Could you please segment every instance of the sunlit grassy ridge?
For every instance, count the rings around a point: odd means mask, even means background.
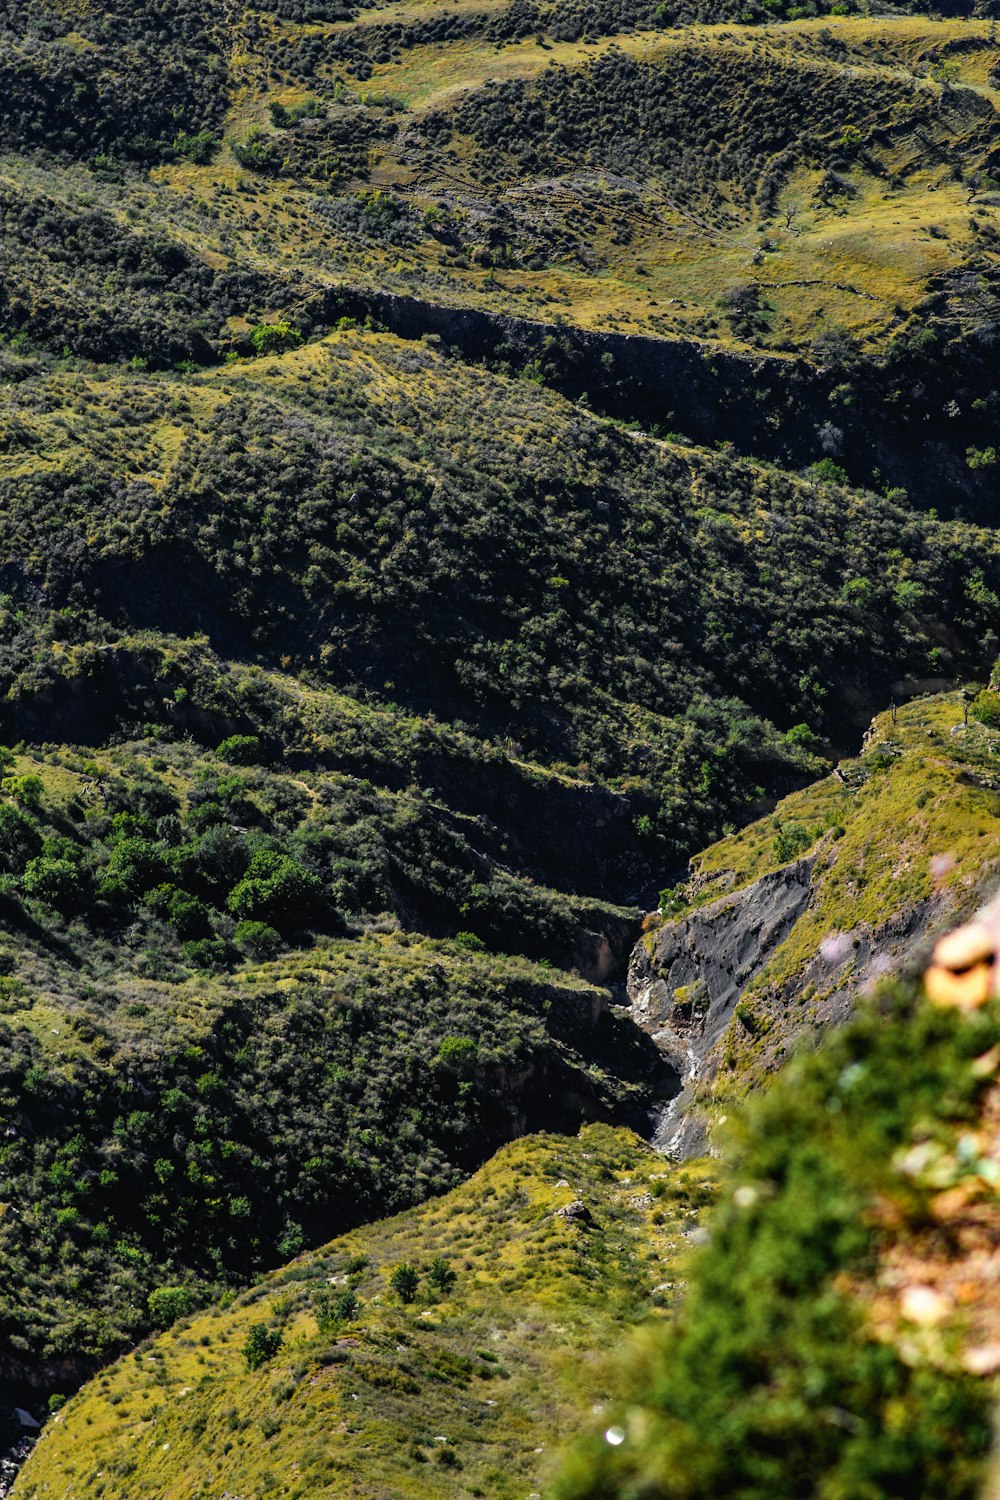
[[[792,350],[837,327],[876,344],[905,323],[934,283],[975,256],[993,270],[996,207],[989,192],[969,193],[977,173],[990,178],[995,114],[993,75],[1000,53],[987,21],[840,16],[771,25],[661,27],[652,14],[545,40],[545,26],[499,35],[496,10],[396,7],[346,22],[258,18],[235,31],[243,63],[210,77],[216,116],[198,160],[183,157],[200,121],[178,109],[175,160],[140,175],[111,153],[89,169],[11,153],[0,164],[0,184],[9,184],[7,255],[23,281],[6,317],[57,339],[55,299],[75,301],[49,237],[76,240],[75,286],[114,248],[123,278],[153,259],[142,285],[172,282],[203,311],[198,326],[174,334],[202,356],[224,323],[245,311],[294,306],[331,280],[419,294],[437,303],[463,303],[580,323]],[[723,300],[737,288],[754,288],[759,304],[748,318]],[[273,124],[269,106],[293,110],[312,99],[316,112]],[[251,131],[259,131],[251,158],[238,160]],[[105,296],[95,274],[90,295]]]
[[[689,881],[664,894],[664,940],[669,954],[672,925],[714,902],[754,901],[754,883],[794,862],[804,884],[802,909],[777,942],[757,953],[727,1030],[702,1059],[691,1106],[715,1119],[783,1063],[794,1046],[815,1041],[885,969],[911,963],[926,946],[929,934],[971,911],[991,888],[1000,867],[1000,733],[967,714],[968,700],[956,692],[919,698],[873,720],[860,757],[840,762],[836,774],[779,801],[771,814],[715,844],[691,862]],[[644,940],[656,976],[658,930],[652,925]],[[686,989],[677,999],[690,1005],[692,994]]]
[[[846,931],[862,923],[875,926],[893,912],[925,901],[936,893],[976,891],[987,885],[1000,850],[1000,733],[972,717],[967,724],[963,697],[959,692],[918,699],[875,717],[861,757],[841,762],[836,775],[780,801],[770,816],[710,848],[691,862],[698,902],[709,900],[722,889],[735,890],[781,864],[786,856],[779,833],[791,823],[804,829],[797,853],[815,852],[814,893],[808,917],[787,949],[779,949],[760,983],[781,982],[826,933]]]
[[[17,1372],[50,1360],[42,1382],[67,1384],[149,1327],[148,1292],[165,1279],[202,1291],[247,1277],[346,1225],[449,1188],[499,1141],[532,1125],[634,1117],[657,1092],[653,1048],[621,1017],[600,1019],[650,877],[821,771],[897,682],[988,671],[1000,631],[1000,552],[992,526],[996,455],[996,36],[988,20],[790,14],[782,4],[539,3],[351,6],[332,0],[262,4],[0,2],[0,336],[0,738],[13,747],[0,797],[3,978],[0,1083],[6,1113],[3,1329]],[[873,916],[890,876],[845,825],[845,858],[784,982],[830,923]],[[994,832],[984,802],[948,800],[943,803]],[[908,901],[925,890],[915,853],[900,875]],[[910,782],[872,820],[898,822]]]
[[[713,1171],[701,1165],[669,1170],[630,1134],[591,1126],[577,1139],[535,1136],[505,1149],[467,1183],[434,1204],[353,1233],[271,1277],[229,1306],[197,1315],[137,1351],[79,1393],[50,1427],[14,1493],[37,1497],[136,1496],[151,1500],[235,1492],[296,1496],[379,1495],[430,1497],[475,1494],[518,1497],[539,1486],[558,1443],[612,1387],[606,1351],[628,1325],[677,1299],[687,1255],[685,1241],[713,1184]],[[242,1352],[250,1327],[263,1322],[283,1335],[281,1351],[260,1370],[249,1372]],[[317,1311],[349,1286],[357,1293],[358,1309],[338,1325],[317,1327]],[[390,1272],[405,1261],[422,1275],[413,1304],[403,1306],[389,1285]],[[435,1291],[427,1270],[440,1257],[455,1275],[450,1291]]]

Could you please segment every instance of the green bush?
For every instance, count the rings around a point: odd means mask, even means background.
[[[810,465],[807,470],[808,477],[820,483],[847,485],[849,481],[849,477],[845,469],[827,456]]]
[[[25,895],[58,911],[69,912],[81,903],[84,894],[82,877],[79,865],[68,860],[42,856],[28,862],[21,879],[21,889]]]
[[[392,1290],[403,1304],[408,1305],[414,1301],[419,1284],[419,1274],[414,1266],[406,1261],[395,1265],[389,1277],[389,1283]]]
[[[275,928],[263,922],[245,920],[238,923],[233,934],[233,940],[237,948],[248,958],[255,962],[265,961],[274,958],[281,950],[284,944],[281,936]]]
[[[223,740],[217,748],[216,754],[220,760],[227,761],[234,765],[247,766],[260,764],[263,758],[260,736],[247,734],[235,734]]]
[[[256,126],[250,129],[245,137],[230,142],[233,155],[240,164],[249,170],[264,174],[275,172],[280,169],[282,155],[280,150],[263,129]]]
[[[786,863],[806,851],[814,841],[814,836],[806,826],[794,821],[782,825],[776,833],[773,843],[773,854],[776,861]]]
[[[205,130],[192,134],[183,132],[177,136],[173,144],[175,152],[183,158],[197,165],[206,165],[211,161],[218,147],[218,139],[211,131]]]
[[[314,1303],[319,1329],[323,1333],[333,1332],[343,1324],[354,1321],[360,1312],[361,1302],[353,1288],[347,1287],[335,1292],[330,1289],[325,1289],[318,1294]]]
[[[242,1351],[249,1369],[254,1370],[259,1369],[277,1355],[283,1344],[283,1338],[280,1332],[268,1328],[265,1324],[256,1323],[249,1330]]]
[[[44,790],[44,781],[37,774],[24,774],[4,777],[0,781],[0,789],[20,805],[34,809],[40,805]]]
[[[298,348],[303,342],[302,336],[286,319],[273,322],[260,323],[251,332],[251,343],[256,354],[260,356],[281,353]],[[244,738],[239,735],[232,738]]]
[[[820,741],[818,737],[808,724],[803,722],[793,725],[784,735],[785,742],[790,745],[800,746],[809,751],[814,751],[819,747]]]
[[[971,706],[970,711],[972,716],[987,727],[1000,729],[1000,693],[989,689],[984,689],[978,693]]]
[[[324,892],[320,880],[289,856],[270,850],[263,850],[253,855],[244,877],[232,890],[227,900],[228,909],[241,921],[259,922],[268,924],[281,933],[300,930],[321,914],[324,902]]]
[[[156,1328],[165,1330],[179,1319],[186,1316],[191,1312],[193,1305],[192,1294],[188,1288],[179,1286],[164,1286],[155,1288],[148,1294],[147,1304],[151,1322]]]
[[[18,808],[6,803],[0,803],[0,868],[9,872],[21,872],[29,859],[41,849],[42,839],[37,823]]]
[[[443,1258],[438,1256],[431,1263],[427,1272],[427,1278],[433,1287],[441,1293],[445,1293],[451,1290],[457,1281],[457,1274]]]

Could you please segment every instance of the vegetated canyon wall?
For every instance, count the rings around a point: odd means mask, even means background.
[[[372,320],[403,339],[434,338],[463,358],[505,365],[516,372],[537,361],[541,379],[574,400],[585,396],[595,409],[623,419],[655,424],[699,444],[729,443],[740,453],[799,467],[827,457],[845,468],[852,482],[877,488],[903,486],[916,503],[981,514],[996,501],[996,482],[991,465],[969,466],[968,453],[989,447],[988,415],[1000,401],[994,364],[977,338],[929,339],[896,344],[886,356],[824,363],[794,355],[724,349],[697,341],[582,329],[355,287],[333,286],[311,306],[311,316],[328,325],[345,316]]]
[[[677,1069],[683,1080],[682,1092],[664,1108],[657,1127],[656,1144],[673,1156],[688,1157],[705,1151],[711,1119],[710,1093],[728,1062],[737,1090],[750,1077],[776,1068],[796,1042],[843,1023],[869,985],[887,973],[907,968],[926,952],[933,933],[955,917],[952,899],[944,893],[889,914],[882,923],[861,923],[847,932],[829,935],[789,976],[769,983],[767,972],[776,954],[811,907],[815,853],[769,872],[745,887],[667,923],[641,940],[634,950],[628,975],[629,1014]],[[736,1042],[759,1041],[750,1059],[729,1047],[735,1033]]]

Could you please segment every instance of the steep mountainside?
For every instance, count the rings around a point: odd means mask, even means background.
[[[13,1493],[26,1497],[241,1495],[424,1495],[549,1493],[567,1497],[769,1497],[779,1494],[978,1497],[986,1474],[1000,1354],[997,1298],[1000,1026],[991,968],[999,936],[994,914],[988,960],[966,961],[973,928],[950,946],[955,968],[923,998],[916,987],[891,986],[820,1052],[791,1066],[739,1124],[730,1144],[738,1176],[705,1231],[690,1233],[709,1184],[703,1163],[672,1167],[624,1133],[591,1127],[576,1142],[540,1136],[506,1149],[463,1188],[426,1207],[336,1242],[205,1315],[188,1318],[178,1292],[164,1292],[163,1312],[183,1321],[94,1381],[52,1419]],[[606,1338],[639,1316],[645,1323],[616,1368],[595,1355]],[[597,1431],[552,1467],[553,1435],[568,1436],[588,1408]],[[704,1246],[679,1262],[676,1255],[686,1239]]]
[[[1000,45],[990,5],[856,7],[853,0],[566,0],[207,0],[0,0],[0,1259],[0,1372],[14,1400],[65,1392],[150,1332],[169,1305],[207,1306],[331,1237],[451,1190],[524,1131],[626,1126],[686,1140],[775,1070],[797,1038],[843,1020],[865,978],[974,897],[996,860],[994,741],[1000,705],[986,698],[958,734],[956,685],[987,679],[1000,649],[1000,535],[996,528]],[[666,879],[676,891],[633,962],[630,1006],[622,982],[646,910]],[[261,1491],[306,1483],[247,1450]],[[852,763],[864,726],[893,700],[905,706]],[[454,1487],[465,1470],[413,1458],[414,1474]],[[495,1241],[520,1232],[513,1199]],[[599,1318],[572,1348],[611,1337]]]

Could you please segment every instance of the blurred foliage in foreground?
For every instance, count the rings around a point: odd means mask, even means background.
[[[900,986],[811,1057],[792,1067],[747,1116],[737,1149],[739,1182],[715,1220],[676,1325],[649,1330],[631,1356],[630,1390],[620,1412],[569,1456],[557,1490],[560,1500],[753,1499],[809,1494],[823,1500],[881,1500],[885,1497],[969,1498],[979,1493],[990,1444],[990,1357],[998,1312],[990,1297],[989,1266],[995,1267],[998,1223],[996,1114],[1000,1016],[995,1000],[968,1019],[918,1002]]]

